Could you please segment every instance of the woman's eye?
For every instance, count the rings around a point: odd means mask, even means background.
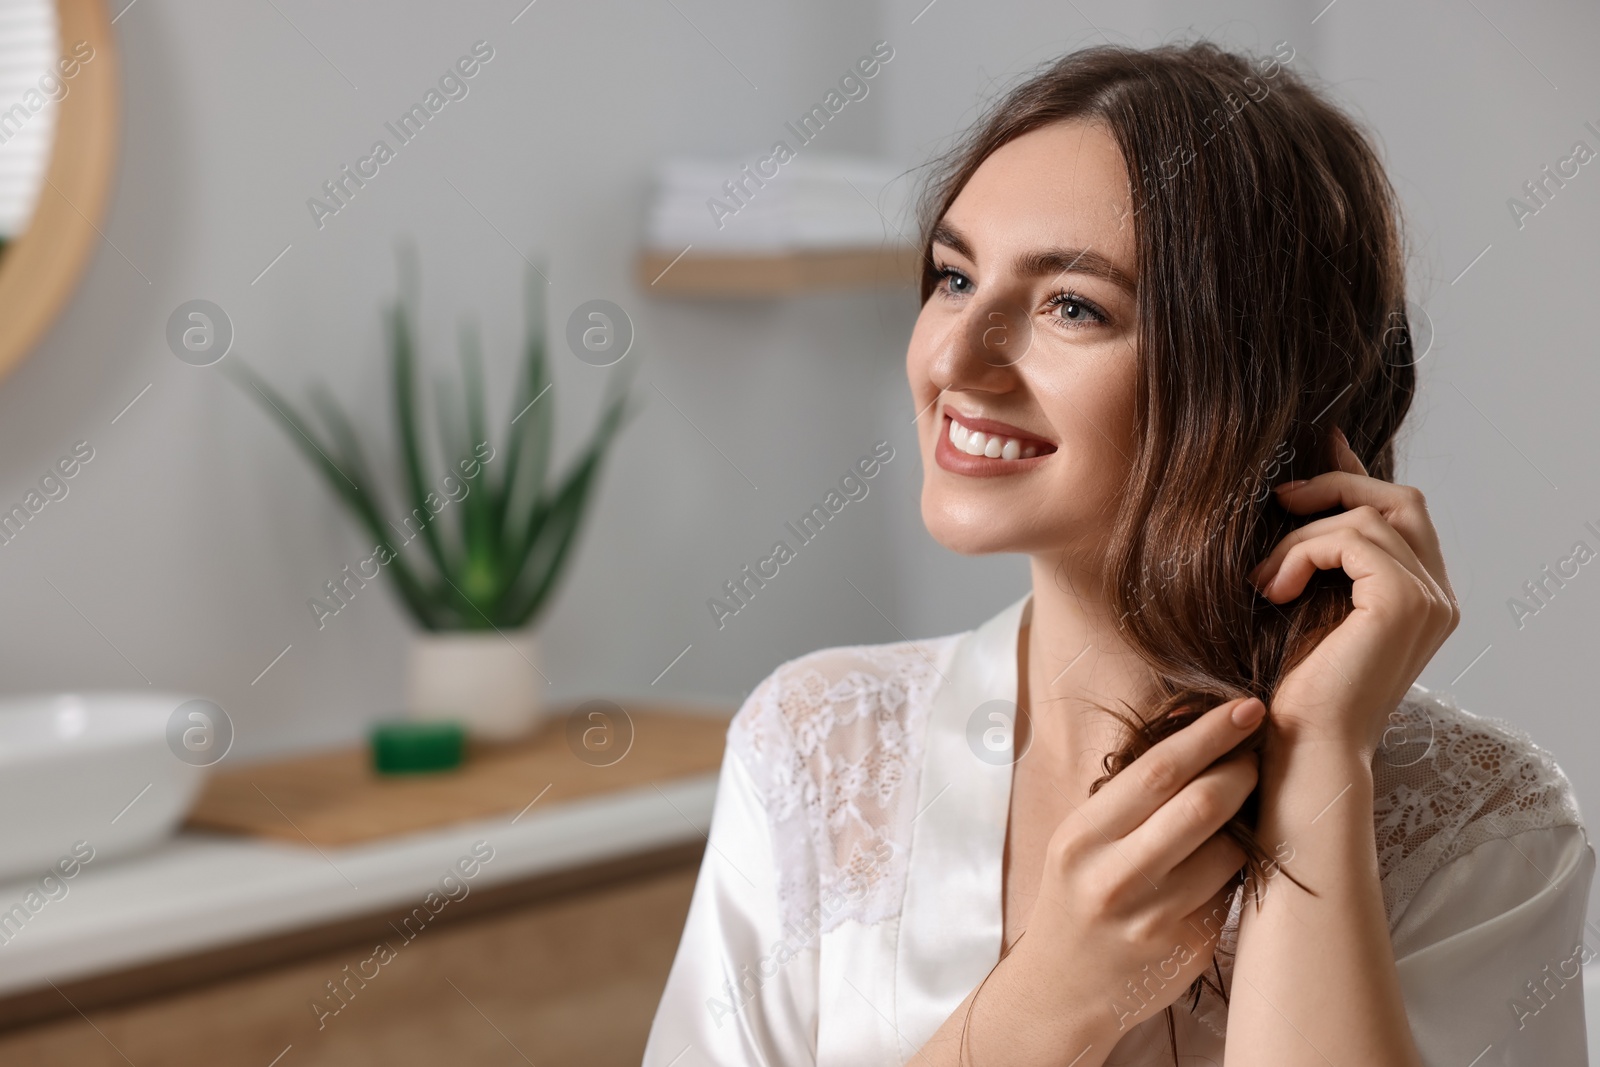
[[[970,280],[951,268],[941,268],[938,275],[940,280],[951,293],[959,295],[970,291],[971,284]]]
[[[1083,323],[1104,323],[1107,317],[1093,304],[1071,293],[1061,293],[1051,298],[1049,304],[1054,315],[1063,321],[1076,324]]]

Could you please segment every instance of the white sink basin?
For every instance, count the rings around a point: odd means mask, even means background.
[[[137,691],[72,694],[42,694],[0,699],[0,811],[7,815],[0,827],[0,880],[39,877],[73,851],[76,842],[87,842],[96,862],[146,846],[172,833],[187,811],[205,775],[205,769],[179,759],[167,743],[168,720],[191,696]]]

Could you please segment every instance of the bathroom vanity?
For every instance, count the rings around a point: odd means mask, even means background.
[[[0,948],[0,1063],[61,1064],[359,1064],[636,1063],[683,924],[713,802],[726,712],[673,719],[672,744],[641,747],[657,763],[580,768],[591,785],[578,787],[568,765],[566,797],[530,769],[521,804],[465,821],[336,845],[339,820],[315,821],[307,812],[329,801],[285,792],[306,761],[231,770],[209,795],[238,814],[240,782],[254,782],[295,829],[272,837],[187,828],[145,853],[84,865],[64,895],[39,911]],[[471,765],[454,782],[420,779],[410,788],[374,778],[390,810],[421,789],[464,794]],[[0,908],[30,890],[23,880],[0,885]],[[550,759],[572,762],[565,741],[546,732]],[[345,788],[334,791],[351,810],[375,810]],[[359,759],[358,752],[310,756],[311,760]]]

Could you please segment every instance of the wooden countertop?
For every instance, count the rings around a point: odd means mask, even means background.
[[[535,803],[545,806],[717,771],[729,715],[669,706],[560,707],[537,733],[521,743],[471,745],[464,766],[447,772],[407,775],[378,775],[372,768],[367,748],[359,746],[215,773],[208,779],[185,825],[193,829],[245,834],[319,846],[343,846],[521,811]]]

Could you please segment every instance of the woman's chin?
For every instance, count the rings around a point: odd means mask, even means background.
[[[947,549],[963,555],[976,556],[1020,551],[1008,529],[997,528],[994,515],[973,507],[951,506],[930,500],[925,492],[922,504],[922,517],[926,528],[935,541]]]

